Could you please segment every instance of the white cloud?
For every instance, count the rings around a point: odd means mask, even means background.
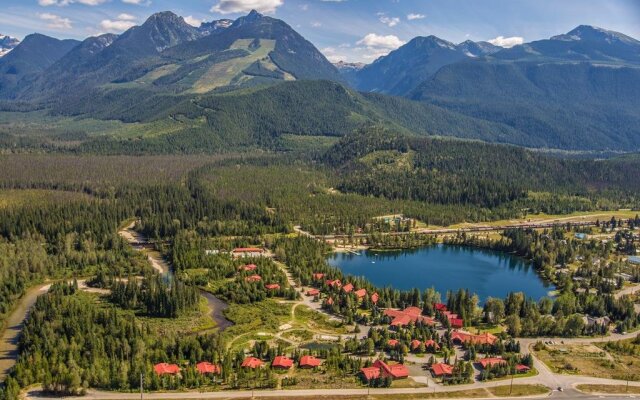
[[[311,23],[311,26],[315,28],[321,27],[322,25],[322,23],[317,21],[315,21]]]
[[[202,22],[203,21],[192,16],[186,16],[188,17],[184,17],[184,19],[186,23],[195,27],[197,27],[201,26]]]
[[[390,27],[394,27],[395,26],[400,22],[400,18],[396,17],[389,17],[387,16],[383,13],[379,13],[377,14],[379,17],[379,21],[386,25]]]
[[[66,6],[75,3],[93,6],[99,5],[104,3],[108,0],[38,0],[38,4],[45,7],[50,6]]]
[[[126,30],[136,25],[134,21],[128,20],[117,19],[115,20],[105,19],[100,22],[100,27],[104,30],[110,32],[121,32]]]
[[[118,20],[133,21],[137,19],[136,17],[130,14],[125,13],[121,13],[117,18]]]
[[[140,5],[144,4],[145,5],[150,5],[151,2],[147,0],[122,0],[123,3],[127,4]]]
[[[211,12],[215,12],[223,14],[240,13],[248,12],[254,9],[262,13],[274,13],[276,9],[284,4],[284,0],[219,0],[219,2],[211,8]]]
[[[47,22],[47,27],[54,29],[72,29],[72,24],[70,18],[64,18],[54,14],[46,13],[38,14],[40,19]]]
[[[523,37],[516,37],[518,36],[510,37],[499,36],[493,39],[487,41],[496,46],[508,48],[524,43],[524,41]]]
[[[407,20],[413,20],[424,19],[426,16],[423,14],[415,13],[411,13],[407,15]]]
[[[300,9],[303,11],[308,11],[309,7],[309,5],[307,4],[302,4],[301,6],[300,4]]]
[[[396,36],[394,35],[379,35],[372,33],[368,34],[356,43],[359,45],[365,46],[370,49],[387,50],[393,50],[401,46],[405,43]]]

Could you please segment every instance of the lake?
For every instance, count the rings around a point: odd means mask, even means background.
[[[439,291],[444,301],[448,289],[454,291],[460,288],[468,289],[479,296],[481,303],[488,297],[496,297],[505,298],[509,292],[523,292],[528,296],[537,300],[548,295],[549,291],[554,290],[554,286],[542,280],[526,260],[512,255],[494,251],[459,246],[443,245],[437,245],[417,249],[388,252],[363,251],[358,255],[347,253],[334,253],[328,260],[330,264],[339,268],[347,275],[363,276],[377,286],[381,287],[390,286],[394,288],[405,290],[417,287],[421,290],[432,287]]]

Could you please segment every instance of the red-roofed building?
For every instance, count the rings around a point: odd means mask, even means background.
[[[440,363],[435,363],[431,365],[430,369],[434,377],[441,377],[450,376],[454,373],[453,372],[454,367],[448,364]]]
[[[486,358],[479,360],[479,362],[483,369],[486,369],[488,367],[492,367],[498,365],[504,365],[507,363],[505,359],[500,358],[492,357],[490,358]]]
[[[436,342],[432,339],[430,339],[424,342],[426,349],[431,349],[435,351],[439,350],[440,348],[440,347],[437,342]]]
[[[353,291],[354,287],[353,284],[349,283],[345,285],[344,284],[343,288],[342,288],[345,293],[349,293]]]
[[[284,369],[288,369],[292,367],[293,365],[293,360],[285,356],[276,356],[271,364],[272,368]]]
[[[257,269],[257,265],[253,264],[247,264],[249,265],[245,265],[241,268],[245,271],[253,271]]]
[[[449,322],[452,328],[457,329],[459,329],[463,327],[464,326],[464,322],[463,319],[457,318],[451,318],[450,317]]]
[[[255,369],[264,365],[263,361],[254,357],[248,357],[243,360],[241,367],[246,368]]]
[[[389,339],[387,343],[390,347],[397,347],[399,345],[399,341],[395,339]]]
[[[380,369],[376,367],[365,367],[360,369],[360,372],[365,379],[367,381],[371,381],[371,380],[379,378],[381,373]]]
[[[408,315],[416,317],[416,318],[422,314],[422,310],[420,308],[411,306],[404,309],[402,312]]]
[[[262,280],[261,276],[256,274],[250,276],[245,279],[248,282],[258,282]]]
[[[434,309],[437,311],[444,312],[442,311],[447,311],[447,306],[445,304],[441,303],[435,303],[434,305]]]
[[[381,360],[376,360],[372,366],[379,368],[383,376],[389,376],[395,379],[400,379],[409,377],[409,372],[406,366],[402,364],[387,364]]]
[[[451,335],[452,342],[455,344],[471,343],[481,345],[489,344],[490,345],[494,344],[498,339],[495,335],[487,332],[479,335],[474,335],[470,333],[462,331],[454,331]]]
[[[314,273],[312,276],[314,280],[320,280],[324,278],[325,274],[323,273]]]
[[[220,374],[221,372],[221,367],[218,365],[207,362],[201,362],[196,365],[196,367],[197,371],[201,374]]]
[[[357,290],[354,292],[358,299],[364,298],[366,295],[366,289],[361,289]]]
[[[309,289],[306,294],[308,296],[318,296],[320,293],[321,292],[317,289]]]
[[[320,366],[322,361],[313,356],[307,355],[303,356],[302,356],[299,362],[299,367],[302,368],[315,368],[319,366]]]
[[[376,292],[371,295],[371,302],[375,304],[379,301],[379,296],[377,292]]]
[[[178,365],[174,364],[163,363],[159,363],[154,366],[154,370],[156,374],[161,376],[164,375],[176,375],[180,373],[180,369]]]
[[[336,280],[327,280],[326,283],[328,286],[333,287],[341,287],[342,285],[340,280],[338,279],[334,279]]]
[[[422,342],[418,340],[415,339],[410,342],[410,347],[412,351],[413,351],[417,350],[420,346]]]
[[[332,306],[334,303],[334,301],[332,297],[330,297],[326,300],[325,304],[329,306]]]
[[[517,364],[515,367],[516,372],[519,373],[525,373],[530,371],[530,367],[526,365],[521,364]]]
[[[400,315],[396,317],[395,317],[390,324],[390,326],[395,327],[403,327],[408,325],[413,321],[411,317],[407,315]]]
[[[412,322],[416,323],[421,322],[428,325],[435,325],[435,321],[431,318],[426,316],[422,316],[420,308],[414,307],[409,307],[403,310],[387,309],[382,313],[386,316],[393,318],[391,324],[392,327],[405,326]]]
[[[273,284],[269,284],[265,285],[265,288],[269,290],[278,290],[280,289],[280,285],[276,283],[271,283]]]

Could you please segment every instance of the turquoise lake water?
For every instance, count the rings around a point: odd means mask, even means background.
[[[444,301],[448,289],[453,291],[463,288],[477,294],[482,302],[488,297],[497,297],[504,298],[510,292],[524,292],[527,296],[537,300],[545,296],[554,289],[553,285],[543,281],[527,261],[515,256],[498,252],[460,246],[436,245],[413,250],[406,250],[395,252],[380,252],[364,251],[357,255],[346,253],[337,253],[330,256],[329,263],[341,269],[345,274],[364,277],[379,287],[390,286],[394,288],[405,290],[416,287],[422,290],[433,287],[440,292]]]

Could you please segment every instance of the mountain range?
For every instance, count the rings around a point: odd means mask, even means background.
[[[370,64],[340,63],[333,65],[308,41],[282,20],[252,12],[235,20],[222,19],[193,27],[171,11],[154,14],[145,22],[119,35],[108,34],[79,41],[56,39],[37,34],[29,35],[0,61],[0,109],[45,109],[51,114],[145,123],[169,121],[185,126],[177,138],[191,142],[197,137],[205,143],[252,145],[278,148],[281,135],[342,136],[364,124],[382,124],[416,135],[452,136],[533,147],[579,150],[639,150],[640,142],[640,42],[623,34],[585,25],[551,38],[502,49],[487,42],[452,43],[434,36],[418,37]],[[308,80],[329,82],[311,84]]]
[[[17,46],[20,42],[18,39],[8,36],[0,34],[0,57],[2,57],[7,54]]]

